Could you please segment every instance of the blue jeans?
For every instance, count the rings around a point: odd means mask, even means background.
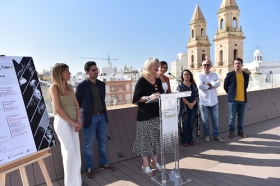
[[[181,138],[182,136],[182,144],[190,144],[193,140],[193,124],[195,116],[196,111],[196,107],[192,108],[194,109],[188,109],[187,111],[183,116],[183,132]]]
[[[235,128],[235,118],[237,112],[238,114],[238,132],[243,132],[243,126],[244,116],[246,104],[246,102],[238,101],[234,101],[232,102],[228,102],[229,116],[229,127],[230,132],[234,132]]]
[[[219,135],[219,125],[218,121],[219,109],[218,104],[217,104],[213,106],[208,106],[198,105],[200,106],[201,116],[203,124],[204,130],[204,136],[210,136],[209,129],[209,111],[210,113],[212,122],[213,134],[214,138],[218,137]]]
[[[93,145],[96,135],[97,143],[98,141],[98,146],[99,158],[101,166],[103,165],[107,165],[108,163],[106,152],[106,142],[107,128],[107,124],[106,119],[104,114],[99,114],[101,115],[94,115],[91,122],[90,126],[87,128],[83,127],[84,137],[84,157],[86,170],[88,170],[88,168],[94,168],[93,155]]]

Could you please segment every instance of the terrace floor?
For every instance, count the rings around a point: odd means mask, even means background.
[[[189,147],[180,146],[180,167],[181,175],[189,178],[193,181],[185,185],[190,186],[240,186],[238,185],[264,186],[271,185],[280,186],[280,117],[269,120],[248,126],[244,128],[245,133],[250,137],[242,139],[239,135],[232,139],[227,138],[228,133],[222,133],[221,135],[227,142],[223,144],[215,141],[206,142],[202,139],[193,146]],[[95,179],[87,179],[84,172],[82,175],[83,181],[83,186],[88,186],[109,185],[113,186],[140,185],[159,185],[146,175],[141,172],[141,157],[137,157],[129,160],[112,164],[116,169],[114,172],[110,173],[97,169],[95,171]],[[167,159],[167,168],[172,169],[174,163],[170,155]],[[52,182],[55,186],[63,186],[63,179]],[[154,171],[155,175],[161,173]],[[42,186],[47,184],[42,184]]]

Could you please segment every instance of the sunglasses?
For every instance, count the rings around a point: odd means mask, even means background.
[[[203,64],[203,66],[208,67],[210,67],[210,64]]]

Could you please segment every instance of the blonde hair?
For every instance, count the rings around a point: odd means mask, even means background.
[[[63,63],[56,63],[53,68],[52,71],[51,75],[51,79],[52,83],[56,84],[60,93],[63,94],[64,94],[64,91],[62,87],[63,87],[62,72],[68,68],[69,68],[69,66]],[[67,82],[65,84],[68,89],[69,87],[69,86]]]
[[[154,63],[159,63],[159,60],[156,58],[148,58],[145,62],[143,68],[143,72],[140,74],[144,77],[145,77],[149,75],[150,73],[150,69],[151,65],[156,64]]]

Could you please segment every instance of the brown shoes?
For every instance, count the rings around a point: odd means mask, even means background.
[[[89,167],[86,173],[86,177],[90,179],[94,178],[95,176],[92,169],[90,168]],[[114,168],[112,166],[108,165],[104,165],[100,167],[102,170],[106,170],[106,171],[110,172],[114,171]]]
[[[244,138],[248,138],[247,137],[244,133],[245,132],[238,132],[238,135]]]
[[[86,173],[86,177],[90,179],[94,178],[94,174],[91,168],[88,168],[87,172]]]
[[[234,139],[234,133],[232,132],[231,131],[228,137],[232,139],[233,137]]]
[[[247,138],[246,134],[243,132],[238,132],[238,135],[244,138]],[[234,132],[230,132],[229,136],[228,137],[232,139],[233,137],[234,139]]]
[[[114,171],[114,167],[113,167],[109,165],[104,165],[100,167],[101,169],[106,171],[110,172]]]

